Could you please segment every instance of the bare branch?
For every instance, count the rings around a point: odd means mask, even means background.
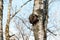
[[[29,2],[32,0],[29,0],[21,6],[21,8]]]
[[[19,22],[18,25],[16,25],[17,29],[19,30],[19,34],[21,34],[22,38],[24,39],[23,36],[24,35],[24,30],[22,28],[21,29],[19,28],[20,25],[19,25]],[[23,30],[22,32],[21,29]],[[16,21],[15,24],[16,24]],[[19,26],[18,25],[19,25]],[[22,33],[23,32],[23,33]]]
[[[11,19],[19,12],[20,12],[21,9],[19,9],[19,10],[15,12],[15,13],[11,18]],[[21,6],[21,8],[27,4],[27,3],[31,1],[32,0],[29,0]]]
[[[23,19],[20,18],[21,17],[15,16],[17,17],[20,19],[29,30],[33,30],[31,28],[27,26]]]
[[[8,37],[11,37],[15,35],[15,34],[12,35]]]
[[[47,30],[47,31],[56,36],[58,34],[55,34],[48,29]]]
[[[19,40],[19,38],[17,36],[10,31],[9,32],[14,35],[10,35],[13,36],[14,36]]]

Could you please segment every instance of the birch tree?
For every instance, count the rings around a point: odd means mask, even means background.
[[[2,25],[3,13],[3,0],[0,0],[0,40],[3,40],[3,29]]]
[[[7,21],[5,30],[5,34],[6,40],[9,40],[9,30],[10,18],[10,12],[12,1],[13,0],[9,0],[8,10]]]
[[[20,13],[20,9],[17,11],[16,11],[14,15],[13,14],[11,18],[10,16],[10,12],[12,4],[12,0],[9,0],[8,10],[7,21],[5,30],[5,34],[6,40],[9,40],[10,35],[9,34],[9,27],[10,21],[11,21],[14,16],[15,18],[16,13],[17,15],[19,11]],[[21,8],[25,5],[30,1],[32,0],[29,0],[21,6]]]
[[[33,13],[32,14],[38,15],[39,18],[39,22],[32,26],[34,27],[32,27],[33,29],[35,40],[46,40],[46,33],[47,29],[46,31],[47,24],[48,14],[47,15],[48,5],[48,1],[46,0],[34,0],[34,1]],[[34,19],[34,18],[33,17],[33,19]],[[33,21],[33,20],[32,19],[32,21]]]

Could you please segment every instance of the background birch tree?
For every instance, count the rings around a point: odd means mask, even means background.
[[[8,11],[7,20],[5,32],[6,40],[10,40],[9,30],[10,18],[10,11],[12,3],[12,0],[9,0]]]
[[[9,29],[9,25],[11,20],[20,10],[20,9],[16,12],[15,12],[14,16],[13,14],[11,18],[10,16],[11,16],[10,10],[11,12],[12,0],[9,0],[8,10],[7,21],[5,30],[5,34],[6,40],[10,40]],[[30,1],[32,0],[28,0],[26,3],[21,6],[22,7]],[[14,36],[13,34],[12,36]]]
[[[3,40],[3,27],[2,23],[3,17],[3,0],[0,0],[0,40]]]

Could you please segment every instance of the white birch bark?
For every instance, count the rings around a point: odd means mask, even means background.
[[[10,12],[12,1],[13,0],[9,0],[8,10],[7,21],[5,30],[5,34],[6,40],[10,40],[9,35],[9,30],[10,18]]]
[[[33,29],[35,40],[46,40],[46,32],[47,30],[46,29],[47,25],[47,15],[44,16],[46,17],[45,19],[46,19],[43,25],[43,16],[45,15],[42,15],[44,12],[42,14],[40,10],[37,9],[44,9],[44,6],[43,1],[45,0],[34,0],[34,3],[33,14],[35,14],[39,16],[39,21],[35,26],[34,24]],[[39,14],[36,10],[40,11]],[[47,9],[46,7],[45,9]]]

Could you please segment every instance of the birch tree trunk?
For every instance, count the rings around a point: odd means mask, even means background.
[[[47,40],[47,29],[48,17],[48,0],[45,0],[44,3],[43,15],[43,23],[44,35],[44,40]]]
[[[12,1],[13,0],[9,0],[8,10],[7,21],[5,30],[5,34],[6,40],[10,40],[9,37],[9,30],[10,18],[10,12]]]
[[[44,1],[48,2],[45,0],[34,0],[34,3],[33,14],[35,14],[39,16],[39,21],[35,26],[34,24],[33,29],[35,40],[46,40],[46,34],[47,28],[46,30],[47,24],[47,18],[48,20],[47,16],[48,18],[47,11],[46,10],[48,6],[46,8],[46,3],[45,5]],[[41,11],[43,8],[43,12]]]
[[[0,0],[0,40],[3,40],[3,29],[2,25],[3,13],[3,0]]]

